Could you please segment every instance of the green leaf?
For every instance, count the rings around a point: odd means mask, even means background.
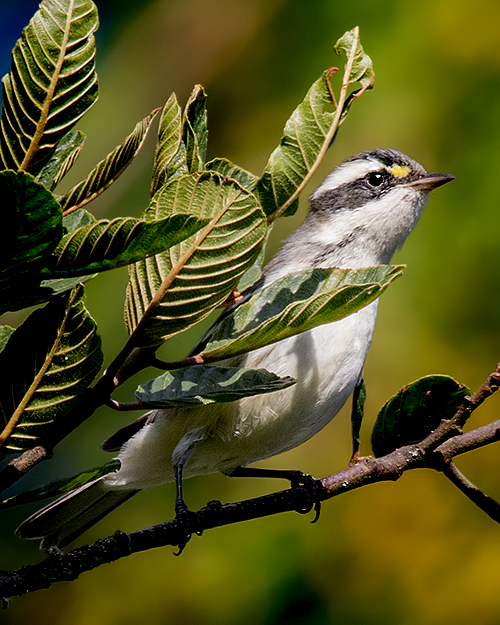
[[[166,372],[162,375],[139,386],[135,393],[136,397],[142,402],[149,406],[157,408],[164,407],[177,407],[181,406],[190,407],[215,403],[231,402],[247,397],[277,391],[295,384],[295,380],[288,376],[282,378],[264,369],[252,369],[233,367],[219,367],[204,365],[198,365]]]
[[[62,212],[60,206],[51,193],[42,185],[34,181],[33,176],[25,172],[15,172],[7,170],[0,173],[0,195],[2,202],[3,219],[7,232],[0,253],[0,287],[2,295],[0,309],[5,311],[10,309],[11,300],[15,299],[26,290],[39,284],[39,270],[62,236]]]
[[[159,253],[191,236],[209,223],[210,219],[199,219],[191,215],[177,214],[157,221],[147,221],[130,217],[120,217],[113,220],[100,220],[73,230],[62,238],[42,273],[57,278],[89,274],[117,268],[130,264]]]
[[[33,489],[20,493],[0,502],[0,509],[4,509],[20,505],[31,503],[45,499],[62,495],[109,473],[120,470],[121,462],[116,458],[100,467],[87,470],[71,477],[58,480],[41,487]]]
[[[357,28],[347,32],[338,40],[334,46],[334,52],[340,56],[344,53],[349,58],[355,46],[354,58],[349,77],[349,83],[353,84],[357,82],[361,84],[362,90],[373,87],[375,75],[371,58],[365,53],[359,39],[359,29]]]
[[[38,173],[50,157],[56,145],[95,102],[98,96],[97,77],[94,60],[95,54],[94,33],[98,26],[97,9],[91,0],[44,0],[13,49],[11,71],[3,79],[3,105],[1,117],[0,156],[4,168],[27,169],[33,173]]]
[[[206,102],[207,97],[202,85],[196,85],[191,93],[185,108],[184,117],[183,140],[186,146],[186,156],[187,172],[194,173],[203,170],[206,157],[208,133]]]
[[[86,136],[82,131],[69,131],[58,143],[52,156],[35,178],[35,181],[45,186],[48,190],[53,191],[62,179],[71,168],[78,157],[83,147]]]
[[[206,170],[215,171],[219,173],[223,176],[235,180],[243,187],[251,191],[257,182],[257,177],[253,174],[242,168],[234,164],[226,158],[216,158],[206,164]]]
[[[339,126],[345,118],[353,99],[351,93],[342,106],[342,110],[338,113],[337,104],[333,96],[330,79],[333,74],[332,70],[326,70],[323,74],[310,88],[303,101],[294,111],[285,126],[280,144],[273,152],[254,190],[266,214],[274,220],[277,216],[294,214],[298,207],[298,197],[335,138]],[[370,72],[369,58],[362,51],[360,43],[356,49],[355,66],[357,70],[352,70],[349,77],[349,84],[357,80],[362,82],[362,91],[369,85],[365,85],[367,80],[372,80],[373,76]],[[354,43],[359,42],[359,31],[355,29],[343,37],[337,44],[337,53],[344,51],[349,54]]]
[[[428,375],[404,387],[390,399],[386,403],[379,412],[372,434],[372,447],[374,454],[378,457],[385,455],[402,446],[415,443],[421,441],[435,429],[443,419],[450,419],[462,404],[465,397],[470,394],[469,389],[449,376],[441,375]]]
[[[56,296],[71,290],[79,284],[86,282],[97,275],[95,273],[83,276],[78,276],[70,278],[53,279],[41,280],[39,284],[28,289],[19,290],[9,299],[8,306],[8,311],[15,311],[45,303],[49,301]]]
[[[247,289],[252,286],[260,279],[266,256],[266,248],[272,229],[272,225],[268,227],[265,239],[260,252],[253,264],[249,268],[241,278],[237,286],[237,290],[242,293]]]
[[[0,390],[0,425],[3,430],[0,434],[1,451],[18,452],[34,447],[41,438],[45,438],[64,420],[70,418],[71,411],[81,400],[81,396],[96,376],[102,366],[102,353],[95,323],[85,308],[83,298],[83,286],[79,285],[69,293],[55,298],[43,308],[35,310],[11,336],[6,346],[0,354],[0,369],[2,373],[2,386]]]
[[[87,178],[68,191],[60,200],[63,211],[74,210],[88,204],[104,191],[115,181],[132,161],[140,150],[144,142],[151,124],[159,109],[157,109],[137,124],[131,134],[90,172]]]
[[[172,161],[180,149],[182,141],[182,110],[178,103],[175,93],[173,93],[168,100],[163,109],[161,114],[153,169],[151,189],[150,193],[152,198],[156,191],[160,188],[167,182],[167,178],[173,173],[169,168]]]
[[[258,196],[267,215],[271,215],[285,204],[302,186],[307,176],[315,167],[320,154],[332,141],[331,132],[336,110],[332,100],[329,84],[329,74],[326,70],[318,81],[312,85],[304,99],[295,110],[287,122],[279,145],[272,153],[262,175],[257,182],[255,192]],[[294,214],[299,205],[296,198],[285,214]]]
[[[0,327],[0,353],[4,349],[10,337],[14,331],[14,328],[4,325]]]
[[[344,269],[316,269],[293,273],[275,281],[255,294],[250,300],[237,308],[232,315],[224,319],[200,355],[206,363],[239,355],[311,329],[319,325],[341,319],[355,312],[376,299],[394,279],[402,275],[402,267],[389,265],[356,270]]]
[[[169,180],[190,173],[194,173],[205,169],[204,163],[206,156],[208,131],[207,124],[206,97],[205,91],[201,85],[195,85],[182,115],[175,94],[171,95],[164,108],[160,122],[160,127],[156,151],[151,190],[152,195],[164,184]]]
[[[155,297],[153,308],[149,309],[147,317],[141,324],[140,338],[137,334],[135,339],[143,346],[152,346],[200,321],[223,302],[258,255],[266,232],[265,217],[255,197],[233,181],[224,179],[213,171],[200,173],[174,178],[157,192],[143,217],[147,219],[160,219],[179,213],[190,212],[193,216],[211,219],[210,224],[196,235],[158,255],[135,264],[129,268],[130,281],[127,292],[126,321],[129,332],[133,333]]]

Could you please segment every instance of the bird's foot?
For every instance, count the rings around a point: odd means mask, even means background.
[[[184,502],[177,502],[175,508],[176,516],[175,518],[180,536],[178,544],[178,551],[173,554],[176,556],[180,556],[191,537],[194,533],[201,536],[203,530],[200,525],[197,513],[190,510],[189,509]]]
[[[310,475],[297,470],[298,471],[291,471],[290,480],[292,489],[298,488],[305,489],[307,492],[308,501],[304,506],[296,508],[296,511],[302,514],[306,514],[314,508],[315,515],[311,523],[316,523],[319,518],[321,510],[321,500],[320,495],[324,492],[324,488],[320,480],[317,479]]]

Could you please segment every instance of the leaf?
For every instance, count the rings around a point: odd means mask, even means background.
[[[442,419],[450,419],[462,404],[465,397],[470,394],[469,389],[449,376],[441,375],[428,375],[404,387],[390,399],[384,405],[379,412],[372,434],[372,447],[374,454],[378,457],[385,455],[402,446],[415,443],[421,441],[437,427]]]
[[[43,185],[50,191],[56,188],[66,174],[71,168],[78,157],[83,147],[86,136],[82,131],[69,131],[58,143],[53,154],[35,178],[35,181]]]
[[[87,177],[67,192],[60,200],[64,212],[73,211],[89,203],[104,191],[115,181],[132,161],[140,150],[144,142],[151,124],[159,109],[157,109],[137,124],[131,134],[91,171]]]
[[[349,58],[354,51],[354,56],[348,80],[350,84],[360,82],[363,91],[374,86],[375,75],[371,58],[365,53],[359,39],[359,29],[357,28],[347,32],[338,40],[334,46],[335,53],[339,55],[345,54]]]
[[[206,164],[206,169],[220,173],[223,176],[235,180],[243,187],[247,189],[252,190],[257,181],[257,177],[246,170],[234,164],[226,158],[216,158]]]
[[[179,176],[204,170],[204,163],[206,155],[208,131],[207,124],[206,95],[201,85],[195,85],[182,114],[175,95],[171,95],[164,108],[162,114],[153,170],[153,177],[151,191],[151,196],[167,181]]]
[[[23,289],[15,292],[9,300],[7,310],[12,311],[17,311],[25,308],[39,305],[48,302],[53,298],[66,292],[71,290],[79,284],[88,281],[97,274],[89,274],[89,275],[66,278],[41,280],[39,284],[28,289]]]
[[[168,167],[181,146],[182,138],[182,110],[178,103],[175,93],[172,93],[164,107],[161,114],[153,169],[151,189],[150,193],[151,197],[155,194],[157,190],[165,184],[169,175]]]
[[[14,328],[13,328],[9,326],[3,325],[1,326],[0,327],[0,353],[4,349],[10,337],[14,331]]]
[[[102,364],[102,353],[95,323],[85,308],[83,298],[83,288],[81,284],[68,293],[55,298],[43,308],[35,310],[11,336],[6,346],[0,354],[0,367],[3,377],[0,392],[0,424],[3,430],[0,434],[0,447],[9,452],[18,452],[34,447],[40,439],[45,437],[65,419],[69,418],[71,411],[81,400],[81,396],[98,373]]]
[[[0,309],[8,311],[10,302],[26,289],[39,283],[39,272],[47,257],[56,246],[62,235],[62,212],[60,206],[51,193],[42,185],[34,181],[33,176],[25,172],[15,172],[7,170],[0,173],[0,196],[2,200],[3,221],[8,232],[0,252],[0,280],[1,298]]]
[[[143,217],[147,219],[159,219],[188,211],[195,217],[212,219],[210,224],[197,234],[163,253],[135,264],[129,268],[130,281],[127,289],[126,321],[129,332],[133,333],[148,309],[147,317],[141,324],[140,336],[136,334],[136,340],[143,346],[152,346],[202,320],[216,307],[222,303],[257,257],[266,232],[265,217],[255,197],[233,181],[224,179],[213,171],[194,174],[175,178],[158,190]]]
[[[232,315],[224,319],[200,355],[206,363],[239,355],[311,329],[319,325],[341,319],[355,312],[376,299],[394,279],[402,275],[402,266],[388,265],[356,270],[344,269],[316,269],[288,274],[260,290],[247,302],[236,308]]]
[[[98,26],[97,9],[91,0],[44,0],[13,49],[11,71],[3,79],[3,105],[1,117],[0,156],[4,168],[27,169],[34,174],[38,173],[53,153],[54,147],[95,102],[98,96],[97,76],[94,63],[95,51],[94,33]]]
[[[206,101],[207,97],[202,85],[195,85],[186,105],[184,116],[183,139],[186,146],[186,157],[187,173],[193,173],[203,170],[206,156],[208,132],[207,121]]]
[[[343,121],[352,102],[352,97],[344,98],[347,88],[354,80],[354,76],[359,76],[356,80],[366,81],[370,75],[368,65],[362,73],[361,68],[369,57],[361,55],[362,49],[359,43],[355,49],[351,49],[359,39],[359,31],[355,29],[343,37],[337,44],[337,52],[356,53],[355,59],[357,71],[348,72],[348,77],[343,80],[338,107],[330,83],[333,70],[326,70],[320,78],[312,85],[301,104],[294,111],[285,126],[280,144],[272,153],[262,175],[258,180],[254,191],[258,197],[266,214],[270,217],[269,221],[274,221],[278,216],[294,214],[298,207],[298,196],[309,180],[334,140],[339,126]]]
[[[120,217],[113,220],[100,220],[73,230],[62,238],[42,273],[53,278],[68,277],[106,271],[130,264],[161,252],[191,236],[209,223],[210,219],[198,219],[191,215],[177,214],[157,221],[147,221],[130,217]]]
[[[116,458],[100,467],[87,470],[71,477],[58,480],[41,487],[33,489],[20,493],[0,502],[0,509],[4,509],[20,505],[23,505],[48,498],[62,495],[107,474],[120,470],[121,462]]]
[[[233,367],[219,367],[204,365],[193,366],[166,372],[160,376],[139,386],[135,393],[136,397],[142,402],[149,406],[157,408],[182,406],[191,407],[215,403],[231,402],[246,397],[277,391],[295,384],[295,380],[288,376],[282,378],[264,369],[252,369]]]
[[[272,230],[272,225],[268,227],[265,239],[260,252],[255,261],[249,268],[241,278],[237,286],[237,290],[242,293],[257,283],[257,282],[261,277],[266,255],[267,244]]]

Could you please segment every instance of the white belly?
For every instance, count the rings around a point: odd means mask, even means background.
[[[295,447],[307,440],[329,423],[348,399],[361,375],[365,359],[371,343],[377,312],[377,301],[343,320],[320,326],[312,330],[250,353],[244,359],[241,366],[268,369],[281,376],[290,375],[298,381],[295,385],[286,389],[225,404],[216,404],[194,409],[165,410],[152,413],[152,421],[126,443],[119,456],[122,463],[121,470],[104,478],[108,484],[118,488],[125,487],[145,488],[173,481],[173,463],[182,458],[192,446],[193,453],[184,470],[185,477],[222,471],[227,472],[257,460],[269,457]]]

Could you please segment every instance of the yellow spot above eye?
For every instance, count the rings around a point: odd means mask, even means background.
[[[411,172],[411,168],[407,166],[395,165],[390,168],[388,168],[388,170],[394,177],[401,178],[408,176]]]

